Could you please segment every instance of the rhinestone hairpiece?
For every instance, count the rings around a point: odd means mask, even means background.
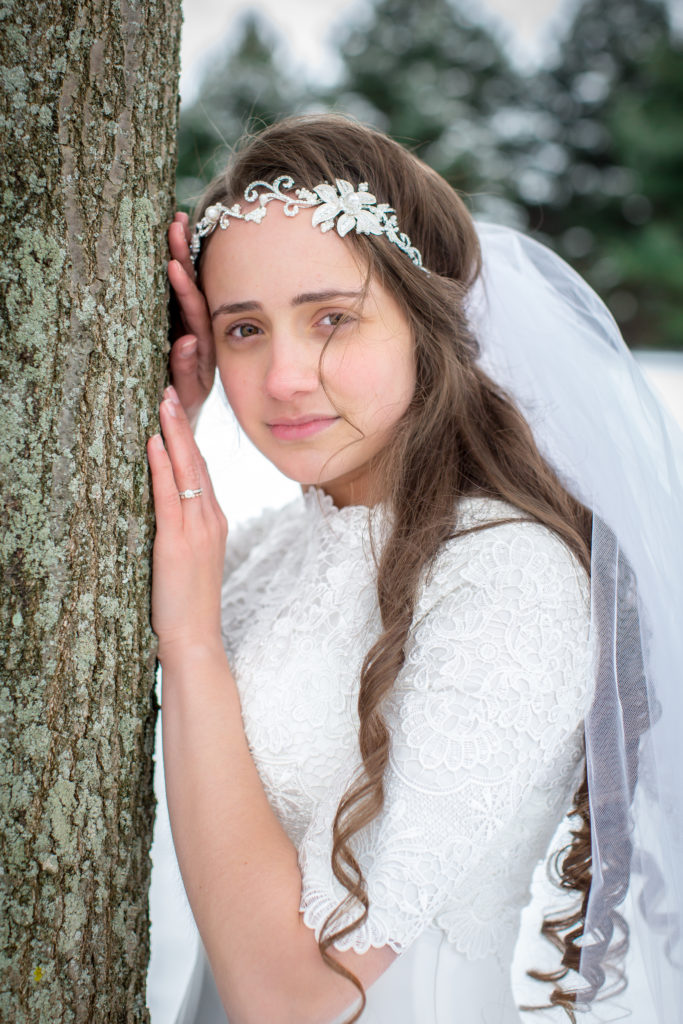
[[[324,181],[311,190],[304,188],[294,190],[294,181],[289,175],[281,175],[271,184],[264,181],[253,181],[244,191],[245,201],[260,204],[245,213],[238,202],[229,208],[220,203],[210,205],[195,226],[190,243],[190,253],[195,264],[199,255],[202,240],[219,227],[226,230],[232,218],[260,223],[266,215],[268,204],[274,200],[282,202],[286,216],[295,216],[300,209],[316,207],[312,220],[313,227],[320,226],[323,233],[335,228],[341,238],[355,228],[357,234],[384,235],[408,256],[414,264],[424,270],[421,253],[412,245],[408,236],[399,230],[395,211],[387,204],[380,204],[370,192],[367,182],[359,183],[357,190],[347,180],[337,179],[335,187]]]

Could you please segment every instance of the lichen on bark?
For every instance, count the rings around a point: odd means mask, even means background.
[[[6,522],[0,541],[2,622],[0,633],[0,1021],[55,1024],[146,1021],[145,980],[149,948],[147,899],[154,806],[152,788],[155,646],[149,623],[150,555],[153,527],[144,443],[154,427],[166,362],[165,227],[172,212],[181,0],[104,0],[34,3],[0,0],[0,146],[6,181],[0,193],[0,383],[0,473]]]

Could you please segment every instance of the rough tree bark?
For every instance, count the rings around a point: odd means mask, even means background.
[[[149,948],[147,897],[154,804],[152,785],[155,649],[149,623],[150,552],[153,529],[144,442],[154,429],[166,358],[165,227],[172,209],[181,0],[0,0],[2,101],[0,135],[5,182],[0,192],[0,319],[3,325],[0,457],[5,507],[2,537],[0,728],[0,1021],[49,1024],[147,1021],[145,979]]]

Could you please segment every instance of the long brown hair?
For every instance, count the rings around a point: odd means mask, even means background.
[[[349,234],[346,239],[358,249],[369,270],[395,296],[411,326],[415,345],[416,385],[412,401],[373,468],[379,491],[391,514],[392,531],[377,555],[376,585],[382,632],[363,660],[358,700],[361,771],[340,802],[333,826],[332,869],[349,894],[324,923],[319,940],[320,955],[333,970],[352,981],[361,994],[361,1007],[348,1022],[357,1021],[365,1005],[363,986],[330,952],[334,942],[358,928],[367,918],[369,903],[365,880],[352,848],[351,839],[380,813],[384,799],[384,778],[391,738],[381,708],[401,669],[420,583],[444,544],[460,533],[460,500],[475,495],[500,499],[518,508],[526,519],[546,526],[562,539],[588,573],[590,568],[591,513],[567,491],[539,452],[526,421],[509,398],[477,364],[478,346],[465,314],[465,299],[481,268],[476,231],[464,202],[440,176],[387,136],[336,114],[285,119],[250,139],[238,150],[226,172],[213,182],[201,199],[200,214],[210,203],[240,201],[247,184],[288,173],[301,188],[341,178],[356,184],[367,181],[370,192],[396,209],[398,223],[421,253],[428,275],[384,237]],[[585,775],[571,812],[580,822],[559,864],[561,886],[580,896],[579,910],[545,922],[543,930],[563,952],[560,971],[532,976],[556,983],[577,966],[591,879],[590,819]],[[578,993],[555,987],[549,1001],[564,1008],[572,1019]],[[345,910],[359,910],[354,923],[336,928]]]

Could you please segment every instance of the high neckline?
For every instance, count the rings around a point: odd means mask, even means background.
[[[302,492],[307,507],[314,507],[326,514],[330,514],[338,516],[343,516],[348,513],[354,515],[359,513],[366,516],[370,510],[367,505],[357,504],[345,505],[340,508],[336,505],[332,496],[325,491],[321,487],[309,486],[306,491]]]
[[[311,486],[303,494],[304,505],[308,517],[316,522],[327,523],[331,525],[346,525],[356,527],[361,526],[382,516],[384,506],[381,504],[371,507],[364,505],[346,505],[340,508],[335,503],[331,495],[327,494],[322,488]]]
[[[369,526],[377,542],[381,543],[381,538],[386,539],[386,532],[389,527],[385,502],[371,507],[363,505],[348,505],[338,509],[332,497],[319,487],[311,486],[302,495],[306,519],[316,534],[329,532],[336,536],[364,535]],[[519,517],[523,515],[520,510],[499,499],[481,496],[468,496],[460,499],[460,513],[458,526],[465,529],[493,520]]]

